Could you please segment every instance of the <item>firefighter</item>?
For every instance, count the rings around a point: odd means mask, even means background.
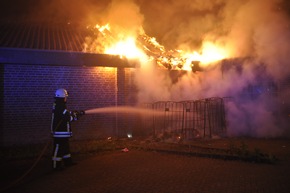
[[[75,121],[79,119],[80,115],[84,114],[84,111],[69,111],[66,105],[68,94],[67,90],[63,89],[57,89],[55,93],[55,101],[53,105],[52,114],[51,131],[53,138],[54,144],[52,157],[52,161],[53,169],[57,170],[61,170],[66,166],[70,166],[76,164],[73,163],[70,151],[69,142],[70,137],[72,137],[71,122]]]

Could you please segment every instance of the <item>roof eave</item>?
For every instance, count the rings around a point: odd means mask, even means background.
[[[136,62],[132,62],[125,58],[121,58],[120,56],[116,55],[101,54],[81,52],[69,51],[49,50],[27,49],[12,48],[0,47],[0,63],[11,64],[29,64],[44,65],[77,66],[96,66],[113,67],[117,67],[132,68],[136,66]]]

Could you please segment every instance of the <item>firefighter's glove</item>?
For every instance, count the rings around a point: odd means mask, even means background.
[[[81,114],[77,111],[73,111],[72,114],[72,116],[75,121],[79,119],[79,114]]]

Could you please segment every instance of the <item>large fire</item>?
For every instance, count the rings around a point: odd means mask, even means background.
[[[151,37],[146,34],[142,28],[137,35],[130,35],[112,30],[110,24],[102,25],[89,26],[88,29],[92,31],[94,40],[89,38],[85,44],[84,51],[87,52],[92,52],[109,54],[118,55],[122,58],[122,57],[126,57],[128,59],[138,59],[142,61],[147,60],[155,60],[156,64],[161,67],[164,67],[171,70],[188,70],[199,69],[199,65],[203,67],[215,62],[226,58],[227,56],[226,50],[212,42],[207,41],[203,43],[202,48],[200,52],[195,51],[187,52],[180,50],[176,49],[172,50],[166,50],[164,46],[158,43],[155,37]]]

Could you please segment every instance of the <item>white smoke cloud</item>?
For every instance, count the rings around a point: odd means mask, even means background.
[[[135,82],[138,88],[138,102],[142,104],[143,103],[145,103],[154,101],[165,101],[170,99],[171,98],[170,93],[170,89],[171,83],[169,75],[168,77],[168,72],[160,71],[160,69],[157,69],[154,63],[152,62],[146,62],[141,65],[139,69],[136,70],[135,78]]]
[[[126,35],[131,35],[131,34],[136,37],[139,32],[139,30],[142,25],[144,17],[143,16],[140,12],[140,10],[139,6],[135,4],[132,0],[122,0],[124,1],[113,0],[109,5],[107,12],[107,13],[103,18],[103,20],[107,21],[110,25],[114,26],[115,29],[120,30],[120,33],[126,33]]]

